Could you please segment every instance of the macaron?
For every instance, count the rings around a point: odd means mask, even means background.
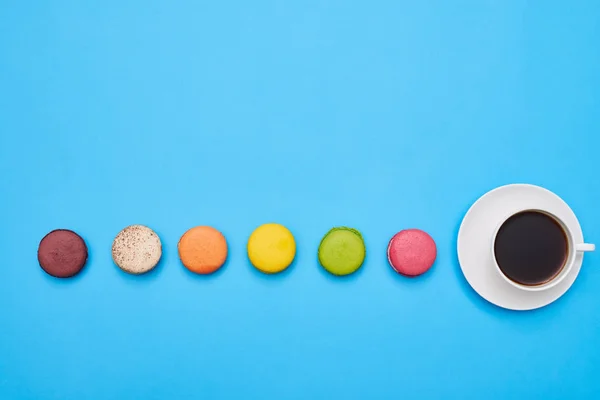
[[[112,257],[116,265],[124,271],[133,274],[143,274],[153,269],[158,263],[162,254],[162,247],[160,239],[156,233],[151,229],[142,225],[131,225],[120,231],[114,240],[112,247]]]
[[[276,223],[269,223],[260,226],[253,231],[249,238],[247,245],[248,258],[254,267],[263,272],[269,274],[277,273],[286,269],[292,262],[295,256],[296,250],[296,245],[294,237],[290,231],[284,226]]]
[[[70,230],[64,229],[51,230],[41,241],[38,248],[38,260],[41,267],[45,272],[52,276],[59,278],[67,278],[77,275],[83,268],[87,260],[88,254],[88,250],[84,240],[76,233]]]
[[[366,247],[361,233],[356,229],[345,227],[336,227],[327,232],[321,241],[318,250],[318,259],[323,268],[334,275],[341,276],[348,275],[353,273],[360,268],[364,261],[366,254]]]
[[[191,271],[198,274],[210,274],[218,270],[225,263],[228,253],[228,248],[226,240],[222,233],[215,229],[209,226],[197,226],[186,231],[178,243],[178,250],[179,256],[184,266]]]
[[[414,277],[423,274],[431,268],[436,258],[437,251],[435,242],[431,236],[422,230],[416,229],[407,229],[399,232],[393,236],[389,243],[387,251],[388,260],[392,268],[397,272],[405,276]]]

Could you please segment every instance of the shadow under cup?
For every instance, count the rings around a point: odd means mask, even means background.
[[[571,264],[576,253],[569,232],[562,222],[551,214],[538,210],[525,210],[512,215],[501,224],[496,233],[493,245],[493,255],[500,272],[509,280],[519,285],[534,288],[540,288],[560,278],[562,272],[569,272],[567,266]]]

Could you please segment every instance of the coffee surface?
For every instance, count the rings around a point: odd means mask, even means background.
[[[513,281],[525,285],[531,286],[540,285],[548,282],[558,275],[566,263],[568,254],[568,239],[561,225],[553,218],[543,213],[535,211],[527,211],[513,215],[499,229],[494,245],[494,249],[496,260],[502,272]]]

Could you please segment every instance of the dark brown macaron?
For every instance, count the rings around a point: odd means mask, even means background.
[[[45,272],[52,276],[60,278],[69,278],[79,273],[82,269],[87,261],[88,253],[87,247],[84,240],[77,234],[71,230],[59,229],[50,232],[41,240],[38,250],[38,260],[41,267]]]

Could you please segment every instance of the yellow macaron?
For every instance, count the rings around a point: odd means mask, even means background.
[[[269,274],[277,273],[286,269],[292,262],[295,256],[296,250],[296,245],[294,237],[290,231],[282,225],[274,223],[269,223],[260,226],[253,231],[249,238],[247,246],[248,256],[254,267],[263,272]]]

